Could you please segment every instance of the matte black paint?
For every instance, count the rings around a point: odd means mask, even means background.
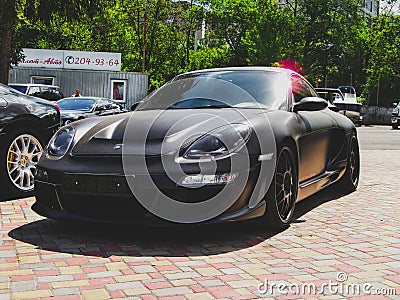
[[[78,207],[68,210],[71,193],[66,188],[66,176],[75,175],[78,180],[83,180],[79,174],[89,174],[109,177],[106,181],[120,180],[123,175],[121,152],[114,149],[115,144],[121,143],[128,120],[131,116],[136,122],[135,130],[139,132],[148,126],[147,120],[153,120],[155,111],[136,111],[130,113],[99,119],[82,120],[74,123],[76,128],[75,138],[68,154],[59,160],[42,159],[38,167],[42,175],[45,170],[47,175],[36,179],[37,202],[31,207],[39,214],[57,219],[71,219],[101,222],[144,222],[156,218],[146,211],[139,209],[139,213],[130,219],[126,217],[125,212],[135,199],[124,187],[109,193],[100,190],[92,185],[93,191],[79,190],[74,197],[81,199],[82,209],[79,209],[79,201],[74,202]],[[296,159],[298,166],[299,191],[297,201],[300,201],[339,179],[345,171],[350,138],[355,129],[353,123],[346,117],[327,108],[320,110],[313,108],[308,111],[303,110],[293,111],[293,100],[288,91],[287,109],[270,111],[255,109],[201,109],[203,113],[217,114],[233,123],[244,121],[240,115],[244,115],[255,129],[265,124],[267,118],[272,127],[277,148],[287,145],[297,154]],[[183,198],[191,197],[191,201],[201,201],[200,194],[210,192],[209,188],[205,187],[192,192],[172,185],[168,180],[164,180],[165,174],[159,162],[160,155],[171,155],[177,149],[169,149],[167,144],[165,153],[161,153],[161,143],[173,123],[183,116],[197,115],[197,110],[167,110],[153,125],[153,130],[149,133],[146,151],[148,173],[160,178],[160,188],[169,191],[186,193]],[[260,166],[258,159],[260,154],[259,139],[264,137],[252,135],[246,145],[250,158],[250,173],[245,190],[237,194],[237,202],[224,213],[209,222],[219,222],[259,217],[266,209],[264,195],[259,195],[259,204],[251,210],[247,204],[257,180]],[[97,204],[90,205],[84,204],[88,196],[98,200],[99,207],[106,211],[108,207],[113,209],[109,214],[100,212],[96,215]],[[187,174],[196,174],[200,168],[197,162],[181,166]],[[229,167],[229,157],[219,161],[218,170],[222,172]],[[180,134],[181,130],[190,128],[191,124],[187,123],[167,134]],[[264,70],[267,68],[226,68],[225,70]],[[137,187],[140,188],[140,175],[144,170],[134,170],[138,181]],[[139,148],[132,147],[130,155],[140,155]],[[318,107],[324,100],[318,98],[314,104]],[[213,70],[203,70],[202,72],[213,72]],[[285,70],[286,74],[291,75],[290,71]],[[88,212],[87,206],[93,210]],[[204,119],[196,121],[208,121]],[[213,121],[211,116],[209,122]]]

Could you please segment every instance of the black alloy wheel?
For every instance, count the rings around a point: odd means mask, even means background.
[[[270,228],[281,229],[288,227],[293,218],[297,196],[298,188],[297,168],[292,151],[288,146],[283,146],[280,151],[277,160],[274,178],[269,191],[267,194],[267,207],[264,215],[264,219]]]
[[[346,170],[343,176],[338,183],[339,188],[341,188],[343,192],[349,193],[357,189],[359,183],[360,167],[360,163],[359,146],[357,137],[354,132],[349,143],[349,149],[348,153]]]

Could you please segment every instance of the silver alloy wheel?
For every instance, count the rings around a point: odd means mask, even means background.
[[[10,145],[7,154],[7,172],[11,181],[19,190],[26,191],[32,190],[34,186],[34,178],[33,174],[37,164],[43,152],[43,147],[37,138],[30,134],[21,134],[14,139]]]

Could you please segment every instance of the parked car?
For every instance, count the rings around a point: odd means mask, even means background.
[[[81,120],[63,127],[53,136],[46,149],[46,154],[40,162],[36,174],[36,201],[31,208],[40,215],[59,220],[102,222],[175,224],[227,222],[258,218],[270,227],[285,228],[294,219],[295,203],[335,183],[341,191],[355,190],[359,181],[359,150],[356,128],[347,117],[327,109],[328,102],[321,98],[306,79],[293,71],[281,68],[255,67],[237,67],[202,70],[179,75],[149,96],[132,112],[114,116]]]
[[[392,128],[397,130],[400,124],[400,102],[397,103],[394,103],[395,107],[392,112],[391,119]]]
[[[319,96],[320,97],[328,101],[329,106],[328,107],[332,110],[336,112],[339,112],[339,108],[333,104],[335,100],[339,99],[344,100],[344,99],[343,95],[339,89],[329,88],[315,88]]]
[[[338,88],[342,93],[344,97],[345,100],[350,99],[349,101],[356,101],[356,92],[354,87],[352,86],[339,86]]]
[[[344,99],[344,97],[340,89],[336,88],[315,88],[315,89],[320,97],[327,100],[328,101],[333,104],[334,101],[338,99],[343,101]]]
[[[17,91],[7,86],[0,84],[0,178],[1,182],[0,197],[1,200],[19,196],[26,196],[31,195],[34,185],[34,178],[33,173],[42,154],[45,145],[51,136],[58,128],[60,124],[60,114],[55,104],[45,100],[24,95]]]
[[[84,119],[89,117],[98,116],[102,116],[118,114],[126,111],[121,108],[118,104],[109,99],[105,98],[95,97],[68,97],[57,101],[57,105],[59,106],[61,114],[62,124],[68,124],[74,121]]]
[[[51,101],[56,101],[61,99],[65,97],[64,96],[60,90],[61,89],[57,86],[40,84],[29,84],[13,83],[9,83],[8,86],[12,87],[12,88],[17,90],[24,94],[44,99]]]
[[[350,86],[343,86],[339,88],[316,88],[316,90],[321,97],[327,100],[332,103],[336,108],[337,106],[337,111],[345,115],[352,120],[355,125],[359,126],[362,124],[363,118],[361,114],[361,110],[362,104],[356,101],[355,92],[354,88]]]

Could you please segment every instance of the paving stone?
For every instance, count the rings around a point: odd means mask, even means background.
[[[58,282],[69,281],[74,279],[72,275],[59,275],[57,276],[44,276],[39,278],[38,281],[39,282]]]
[[[111,284],[107,284],[106,286],[108,290],[118,290],[131,289],[142,288],[144,287],[142,283],[135,281],[131,282],[130,282]]]
[[[179,273],[167,274],[164,276],[170,280],[182,279],[193,278],[200,277],[200,275],[198,273],[194,272],[181,272]]]
[[[103,289],[93,289],[89,290],[86,290],[82,291],[82,296],[83,300],[106,300],[110,298],[110,297],[107,291]]]
[[[53,289],[54,296],[61,296],[76,295],[80,295],[80,292],[78,288],[74,287],[75,288],[65,288]]]
[[[19,281],[17,282],[11,282],[9,288],[12,293],[19,292],[34,290],[36,290],[36,282],[32,281]]]
[[[400,202],[393,192],[398,190],[398,173],[400,162],[392,157],[400,157],[400,150],[362,151],[361,178],[358,190],[350,194],[337,196],[336,191],[322,192],[299,203],[297,207],[307,207],[299,220],[287,229],[277,233],[262,229],[255,224],[221,227],[217,226],[197,229],[152,229],[146,228],[136,231],[130,228],[125,232],[108,227],[98,231],[66,229],[33,213],[30,208],[35,198],[19,199],[0,203],[0,300],[23,299],[89,299],[231,299],[344,299],[345,295],[259,295],[256,288],[266,280],[271,284],[314,284],[318,286],[336,279],[340,271],[347,275],[347,283],[361,284],[370,283],[375,288],[397,288],[397,295],[389,295],[384,299],[398,299],[400,292],[400,232],[398,234]],[[355,300],[364,300],[367,295],[346,295]],[[380,299],[376,294],[368,299]],[[313,206],[312,201],[317,201],[319,205]]]
[[[106,272],[93,273],[87,274],[87,277],[90,278],[102,278],[116,276],[120,276],[122,275],[121,272],[117,271],[104,271]]]
[[[199,284],[204,287],[221,286],[225,284],[223,281],[219,280],[215,280],[217,279],[213,280],[205,280],[199,281]]]
[[[187,294],[191,292],[191,290],[187,287],[174,287],[172,288],[158,289],[151,291],[158,297],[162,297],[180,295]]]

